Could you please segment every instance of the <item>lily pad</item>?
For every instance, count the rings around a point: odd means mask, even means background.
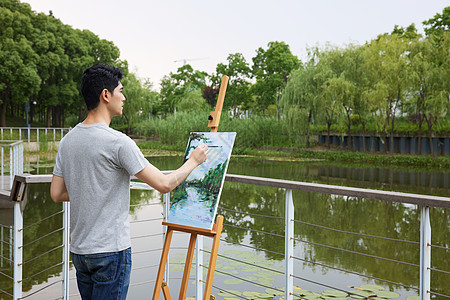
[[[364,290],[360,290],[356,291],[349,291],[349,297],[353,298],[354,299],[363,299],[372,296],[372,297],[376,296],[376,294],[370,291]]]
[[[258,296],[259,299],[270,299],[274,297],[274,295],[273,294],[265,293],[260,293]]]
[[[230,278],[232,279],[228,279],[224,280],[224,284],[238,284],[243,283],[243,280],[234,278]]]
[[[265,291],[265,293],[274,295],[275,296],[279,295],[283,295],[286,294],[282,291],[274,289],[267,288]]]
[[[420,300],[420,297],[418,296],[409,296],[405,299],[408,300]]]
[[[385,290],[385,288],[381,286],[376,285],[364,284],[365,285],[361,285],[360,288],[362,288],[366,290],[375,291],[381,291]]]
[[[273,274],[266,272],[259,272],[252,274],[259,277],[269,278],[273,276]]]
[[[243,294],[239,291],[235,290],[222,290],[217,293],[218,296],[227,297],[233,297],[240,296]]]
[[[324,296],[337,297],[347,297],[348,293],[340,291],[334,290],[326,290],[322,292],[323,297]]]
[[[259,292],[251,291],[245,291],[244,290],[243,295],[249,299],[257,299],[260,293]]]
[[[400,294],[395,292],[387,291],[377,291],[376,293],[378,297],[389,299],[397,298],[400,297]]]

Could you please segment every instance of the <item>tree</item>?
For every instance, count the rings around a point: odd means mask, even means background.
[[[252,88],[253,93],[256,97],[259,110],[265,111],[269,105],[274,104],[278,105],[279,98],[287,82],[291,72],[299,68],[301,64],[297,57],[291,53],[288,45],[283,42],[269,42],[267,51],[260,47],[256,52],[257,52],[256,56],[252,58],[253,62],[252,72],[257,81]]]
[[[386,146],[386,138],[388,127],[390,132],[390,153],[393,154],[393,146],[395,118],[405,96],[408,86],[407,52],[409,40],[400,37],[395,34],[393,35],[382,35],[365,46],[364,51],[364,61],[369,79],[373,84],[371,90],[367,95],[374,98],[377,103],[377,108],[374,113],[377,131],[381,132],[383,141]],[[384,150],[387,151],[387,146]]]
[[[434,157],[434,152],[432,140],[433,132],[433,128],[438,122],[444,118],[449,110],[450,77],[450,56],[448,50],[450,46],[450,33],[446,32],[441,35],[440,42],[430,36],[422,40],[417,40],[411,45],[410,58],[410,74],[411,78],[410,95],[410,103],[418,117],[419,125],[419,142],[421,137],[421,128],[423,121],[427,123],[431,153]],[[420,142],[419,144],[419,152],[420,150]]]
[[[239,106],[244,110],[249,108],[252,98],[250,91],[250,84],[251,70],[243,55],[240,53],[234,53],[236,54],[231,54],[227,57],[228,63],[226,64],[219,63],[216,68],[216,74],[218,75],[213,76],[212,80],[215,85],[219,86],[223,75],[227,75],[229,78],[229,83],[227,88],[226,97],[227,101],[223,102],[226,108],[233,108],[233,114],[236,115]]]
[[[444,8],[442,14],[438,13],[432,18],[423,22],[422,22],[424,26],[424,30],[427,36],[435,35],[436,36],[440,37],[442,36],[444,32],[448,32],[450,29],[450,6]]]
[[[316,110],[318,100],[320,99],[320,82],[316,79],[317,67],[314,57],[311,57],[305,65],[305,66],[293,72],[284,90],[279,103],[280,110],[287,120],[291,129],[289,132],[296,137],[305,137],[306,147],[310,147],[310,137],[311,131],[310,127]]]
[[[151,114],[155,101],[157,103],[158,93],[151,90],[151,85],[149,82],[143,83],[137,78],[135,74],[130,73],[125,77],[123,78],[122,83],[124,87],[123,93],[126,98],[124,105],[123,113],[123,117],[126,121],[127,125],[127,133],[129,133],[132,125],[137,120],[141,119],[145,119]]]
[[[187,64],[177,69],[177,73],[171,73],[163,77],[161,81],[161,88],[160,92],[161,98],[161,102],[163,107],[166,112],[173,112],[177,106],[178,103],[182,98],[186,91],[197,90],[202,91],[206,84],[206,78],[208,75],[206,72],[194,70],[189,64]]]
[[[32,21],[32,12],[30,6],[14,0],[5,1],[1,1],[0,12],[0,96],[1,103],[0,126],[6,126],[6,112],[8,105],[12,108],[15,105],[21,105],[25,103],[29,96],[37,93],[41,81],[37,72],[37,68],[38,56],[34,50],[31,37],[34,32]]]

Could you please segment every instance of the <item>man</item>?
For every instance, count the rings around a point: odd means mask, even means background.
[[[88,116],[62,139],[58,151],[51,186],[51,198],[56,202],[71,201],[71,243],[70,248],[72,260],[76,269],[78,288],[83,299],[125,299],[130,281],[131,261],[130,237],[128,216],[130,199],[130,175],[134,175],[160,192],[168,193],[184,180],[194,168],[205,161],[208,154],[208,148],[205,144],[197,147],[189,158],[178,170],[166,175],[148,162],[134,142],[127,136],[108,127],[112,117],[122,115],[123,105],[125,98],[122,92],[123,88],[121,81],[123,74],[121,70],[108,65],[95,65],[85,71],[82,77],[81,91],[88,109]]]

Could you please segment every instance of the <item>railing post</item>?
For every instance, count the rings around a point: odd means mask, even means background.
[[[13,152],[13,147],[11,146],[9,146],[9,151],[10,165],[9,184],[9,189],[11,189],[13,184],[14,177],[13,172],[14,169],[13,164],[14,153]]]
[[[23,251],[23,230],[23,217],[21,209],[21,201],[15,201],[14,206],[14,237],[13,248],[14,252],[13,273],[14,282],[13,291],[13,299],[16,300],[22,298],[22,273]]]
[[[54,143],[56,139],[55,136],[55,128],[53,128],[53,139]]]
[[[164,194],[163,195],[163,217],[165,222],[167,222],[167,218],[169,213],[170,203],[170,193],[166,193]],[[168,283],[169,281],[169,255],[168,255],[166,268],[165,269],[163,280]],[[167,231],[167,226],[163,226],[163,245],[164,243],[165,238]]]
[[[285,271],[285,300],[293,300],[293,266],[294,244],[294,208],[292,196],[292,190],[286,189],[285,210]]]
[[[69,250],[69,243],[70,221],[70,202],[63,202],[63,211],[64,209],[63,218],[63,246],[64,244],[63,251],[63,277],[62,294],[64,300],[69,300],[69,263],[70,259]]]
[[[429,207],[425,206],[421,206],[420,241],[420,290],[419,292],[420,300],[430,300],[430,289],[431,269],[431,231],[429,211]]]
[[[30,127],[27,127],[28,137],[28,143],[30,143]]]
[[[39,144],[39,128],[35,129],[37,130],[37,141]]]
[[[196,253],[196,290],[195,299],[203,299],[203,286],[202,282],[203,278],[203,267],[201,266],[203,263],[203,236],[199,235],[197,236]]]

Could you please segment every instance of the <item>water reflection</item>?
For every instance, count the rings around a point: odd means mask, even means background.
[[[408,286],[418,286],[419,271],[416,266],[396,263],[325,247],[321,245],[374,255],[411,264],[419,264],[419,240],[420,212],[416,206],[357,198],[293,191],[295,213],[295,256],[300,259],[319,263],[401,283]],[[450,196],[449,186],[450,180],[448,172],[430,171],[415,171],[373,168],[351,168],[344,166],[331,166],[321,163],[272,162],[243,158],[231,158],[228,173],[277,178],[417,193]],[[225,239],[235,245],[243,244],[258,248],[271,250],[269,252],[255,251],[269,259],[282,263],[284,250],[284,219],[285,190],[225,182],[221,198],[219,213],[225,218],[224,235]],[[25,227],[33,224],[52,214],[56,215],[24,230],[25,257],[23,289],[28,291],[40,284],[60,276],[62,251],[60,247],[62,243],[60,231],[55,232],[62,224],[61,206],[53,203],[50,198],[48,184],[31,185],[24,215]],[[357,285],[371,281],[354,276],[348,279],[339,271],[320,267],[310,262],[296,261],[294,273],[315,280],[341,286]],[[433,208],[431,212],[432,244],[450,248],[450,223],[449,210]],[[149,218],[160,215],[160,211],[142,209],[135,204],[161,201],[159,194],[152,191],[132,190],[130,214],[132,219],[138,216]],[[433,247],[432,267],[450,272],[450,251]],[[432,271],[432,290],[444,294],[450,295],[448,284],[450,275]],[[182,163],[182,157],[148,158],[152,163],[161,169],[175,169]],[[161,231],[160,223],[151,224],[139,223],[134,227],[138,234],[150,234]],[[410,241],[414,243],[392,241],[334,231],[325,228]],[[0,223],[12,224],[12,210],[0,210]],[[0,275],[0,289],[12,292],[12,280]],[[402,293],[402,297],[415,294],[415,291],[374,281]],[[52,171],[51,161],[39,161],[46,169],[35,169],[35,173],[48,173]],[[157,271],[139,271],[139,277],[153,279]],[[299,281],[295,284],[309,289],[321,291],[318,286]],[[12,277],[11,265],[3,261],[2,272]],[[150,259],[137,257],[134,265],[147,265]],[[136,241],[136,250],[148,248],[148,242]],[[9,257],[9,247],[4,247],[2,256]],[[3,240],[8,240],[10,233],[5,229]],[[39,236],[49,233],[48,237],[34,241]],[[45,252],[49,252],[38,259],[31,259]],[[234,246],[245,251],[252,251],[242,246]],[[220,249],[231,247],[224,242]],[[0,299],[8,299],[0,293]],[[149,294],[147,289],[142,295]],[[250,227],[256,231],[244,229]]]

